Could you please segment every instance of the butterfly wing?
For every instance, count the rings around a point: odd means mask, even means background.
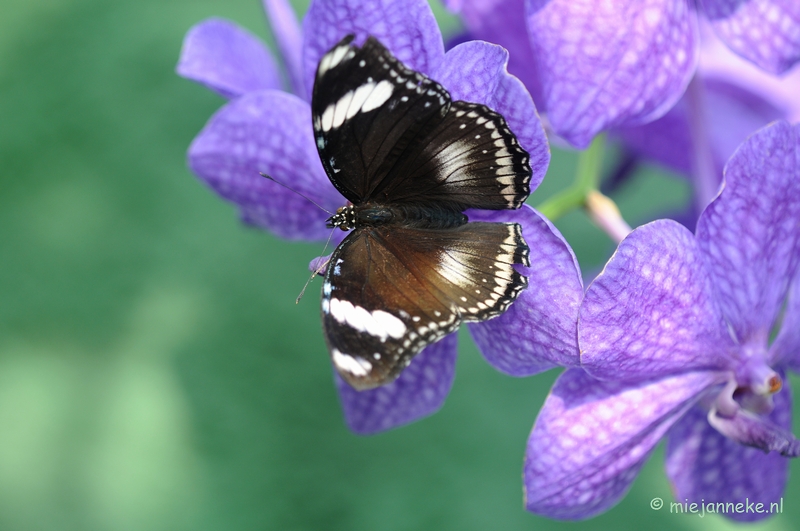
[[[483,105],[461,101],[451,102],[450,95],[442,86],[420,73],[407,68],[374,38],[369,38],[360,48],[351,44],[352,37],[347,37],[323,57],[317,71],[312,100],[313,123],[318,150],[324,167],[334,186],[351,202],[447,202],[461,208],[505,209],[519,208],[529,195],[531,174],[528,153],[522,148],[502,117]]]
[[[377,182],[381,182],[409,146],[435,128],[447,113],[451,100],[448,92],[440,85],[427,77],[404,66],[379,42],[370,36],[361,47],[351,45],[352,36],[344,39],[322,58],[317,70],[311,104],[315,137],[322,164],[335,187],[352,203],[359,203],[366,199]]]
[[[334,365],[345,380],[357,389],[366,389],[389,383],[409,364],[413,356],[429,344],[456,330],[461,322],[485,320],[500,314],[514,301],[527,284],[526,278],[516,271],[513,264],[528,264],[528,250],[517,223],[469,223],[452,229],[422,229],[403,227],[360,228],[351,233],[333,253],[323,283],[322,316],[325,335]]]
[[[422,141],[411,146],[371,194],[375,198],[390,197],[393,202],[424,202],[455,203],[461,208],[500,209],[515,209],[520,207],[529,195],[532,172],[529,162],[529,155],[521,146],[501,115],[480,104],[455,101],[451,105],[445,118]]]

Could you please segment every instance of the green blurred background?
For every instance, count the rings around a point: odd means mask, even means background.
[[[293,302],[308,275],[307,262],[321,251],[321,245],[288,243],[239,224],[234,209],[210,193],[185,168],[185,149],[223,99],[173,73],[184,33],[209,15],[231,18],[273,44],[258,0],[2,0],[0,7],[0,431],[0,530],[236,530],[553,529],[565,527],[588,529],[727,529],[735,526],[722,518],[674,515],[649,509],[651,497],[671,498],[662,469],[663,451],[658,450],[621,504],[595,520],[571,525],[539,518],[522,510],[521,467],[527,435],[557,371],[518,380],[493,371],[463,334],[454,389],[441,412],[413,425],[368,438],[354,436],[344,427],[321,332],[315,285],[299,306]],[[689,191],[684,183],[651,169],[615,196],[632,225],[683,204]],[[597,271],[614,246],[578,212],[557,222],[587,271]],[[530,201],[536,204],[572,180],[575,154],[557,151],[544,185]],[[756,528],[790,530],[799,516],[800,482],[792,476],[785,497],[785,513]],[[435,6],[446,33],[458,30],[457,21]]]

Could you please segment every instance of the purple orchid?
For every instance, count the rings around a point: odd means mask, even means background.
[[[264,0],[294,93],[280,90],[281,78],[267,49],[257,39],[231,22],[214,19],[200,23],[187,33],[177,73],[201,83],[229,99],[194,140],[188,152],[189,167],[220,196],[236,204],[245,222],[267,229],[284,238],[319,241],[331,234],[325,227],[326,214],[305,199],[259,176],[261,171],[289,185],[331,212],[346,202],[334,188],[321,165],[314,141],[309,100],[318,59],[345,35],[355,33],[357,43],[373,34],[405,64],[440,82],[455,98],[485,104],[503,115],[523,146],[530,154],[533,171],[531,190],[540,184],[549,163],[549,148],[536,109],[522,83],[506,71],[508,53],[498,46],[473,40],[445,53],[442,38],[432,12],[424,0],[379,1],[353,0],[313,0],[301,26],[284,0]],[[535,288],[526,290],[505,314],[488,322],[469,326],[486,359],[501,371],[521,377],[559,365],[577,366],[576,316],[583,291],[578,266],[572,251],[555,228],[537,212],[526,206],[517,211],[469,211],[470,220],[519,222],[532,252],[532,266],[521,270]],[[369,434],[394,427],[433,413],[441,406],[453,382],[457,339],[452,335],[422,351],[395,382],[373,390],[357,392],[337,377],[337,384],[348,426],[357,433]]]
[[[717,38],[707,24],[701,24],[701,46],[699,67],[686,93],[668,113],[659,119],[639,127],[624,127],[613,131],[614,136],[622,141],[626,150],[637,159],[651,160],[693,180],[695,191],[695,214],[692,221],[696,221],[697,214],[711,201],[718,191],[724,163],[749,134],[772,121],[783,118],[792,123],[800,122],[800,101],[796,95],[800,93],[800,68],[796,68],[780,78],[767,73],[735,54]]]
[[[678,502],[744,503],[745,511],[726,515],[737,520],[756,520],[769,515],[746,510],[761,502],[765,511],[781,497],[787,477],[788,457],[800,456],[800,442],[790,432],[791,398],[784,371],[800,369],[800,129],[781,120],[756,132],[737,150],[726,166],[723,189],[700,217],[695,236],[676,222],[661,219],[636,229],[621,244],[605,268],[588,289],[579,314],[579,341],[583,371],[571,368],[559,377],[538,417],[528,443],[524,476],[528,510],[555,518],[582,519],[608,509],[622,497],[661,437],[667,437],[666,469]]]
[[[769,72],[776,74],[784,72],[800,60],[800,4],[792,0],[667,0],[622,0],[611,2],[563,0],[449,0],[446,4],[460,12],[471,37],[504,45],[511,53],[510,71],[524,81],[555,132],[574,146],[583,148],[601,131],[647,123],[665,114],[681,97],[696,69],[699,49],[698,16],[708,21],[717,35],[736,53]]]

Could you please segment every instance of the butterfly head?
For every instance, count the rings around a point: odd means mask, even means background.
[[[344,231],[347,231],[355,228],[356,218],[353,205],[349,205],[338,208],[335,214],[326,220],[326,228],[335,228],[337,227]]]

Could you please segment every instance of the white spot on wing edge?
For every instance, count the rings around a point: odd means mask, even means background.
[[[354,305],[350,301],[333,298],[326,304],[327,300],[323,300],[323,311],[330,314],[339,323],[345,324],[359,332],[365,332],[384,341],[390,336],[397,339],[403,336],[407,329],[402,320],[382,310],[377,310],[370,312],[363,307]]]
[[[319,72],[320,76],[329,70],[337,66],[342,60],[349,49],[349,45],[344,45],[336,48],[324,56],[320,63]]]
[[[365,376],[372,368],[372,364],[368,361],[364,359],[357,359],[334,348],[332,351],[332,359],[337,368],[356,376]]]
[[[321,121],[322,129],[324,131],[329,131],[332,127],[335,108],[335,104],[330,104],[323,113]]]
[[[377,108],[384,104],[392,95],[394,88],[390,81],[384,80],[377,84],[364,103],[362,107],[362,112],[368,112]]]
[[[346,115],[349,109],[354,93],[351,91],[347,93],[336,103],[332,126],[333,128],[337,128],[343,124]]]
[[[381,310],[376,310],[371,313],[373,317],[388,335],[398,340],[406,331],[406,326],[403,321],[393,315]]]
[[[350,119],[361,110],[364,103],[370,94],[375,88],[375,83],[366,83],[354,91],[352,99],[349,104],[349,108],[347,112],[346,119]]]

